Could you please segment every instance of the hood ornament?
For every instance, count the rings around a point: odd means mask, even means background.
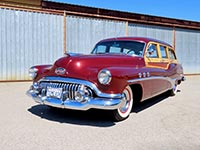
[[[58,75],[64,75],[66,73],[66,69],[61,67],[59,67],[55,69],[55,73]]]

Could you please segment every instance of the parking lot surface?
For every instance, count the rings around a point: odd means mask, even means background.
[[[121,122],[113,122],[109,116],[107,111],[89,110],[91,111],[79,111],[52,109],[46,106],[35,103],[31,98],[26,96],[25,94],[31,83],[30,82],[0,83],[0,149],[3,150],[72,150],[200,150],[200,76],[188,76],[186,81],[179,87],[179,91],[175,97],[167,97],[166,95],[162,95],[144,102],[134,108],[129,118]]]

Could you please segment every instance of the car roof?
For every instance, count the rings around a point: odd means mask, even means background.
[[[113,37],[115,38],[111,38],[105,39],[100,41],[99,43],[103,42],[114,41],[135,41],[148,43],[149,42],[154,42],[159,43],[172,47],[171,45],[167,43],[160,40],[154,39],[155,38],[143,37]]]

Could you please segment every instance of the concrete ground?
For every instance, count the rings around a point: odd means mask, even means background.
[[[31,98],[26,96],[25,93],[31,83],[30,82],[14,83],[0,83],[0,149],[3,150],[82,150],[200,150],[200,76],[189,76],[186,81],[179,87],[179,91],[175,97],[167,97],[163,95],[157,97],[149,100],[141,104],[134,109],[129,118],[121,122],[113,122],[109,116],[107,111],[101,111],[93,110],[85,112],[80,111],[60,110],[51,109],[45,106],[36,104]]]

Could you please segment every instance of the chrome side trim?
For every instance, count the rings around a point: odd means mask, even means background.
[[[128,80],[128,83],[141,82],[141,81],[154,80],[166,80],[170,82],[172,86],[175,84],[175,79],[176,81],[175,77],[174,79],[168,77],[156,76],[150,76],[152,77],[141,78]]]
[[[98,97],[111,98],[123,98],[123,95],[121,94],[112,94],[102,93],[96,86],[96,85],[88,81],[77,79],[71,78],[55,77],[45,77],[40,80],[38,81],[41,82],[45,81],[48,82],[52,82],[50,81],[58,82],[71,83],[78,84],[82,84],[87,86],[91,88],[95,93]]]

